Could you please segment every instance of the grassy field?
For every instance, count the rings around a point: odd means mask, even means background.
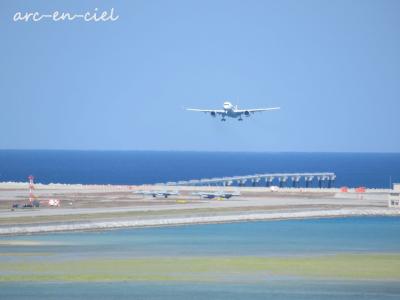
[[[202,257],[168,258],[164,257],[124,259],[83,259],[56,261],[47,261],[43,256],[39,260],[20,262],[1,262],[0,267],[0,281],[81,281],[85,282],[90,281],[241,281],[264,281],[275,276],[295,276],[311,278],[328,279],[391,280],[400,281],[400,254],[379,254],[375,255],[365,254],[347,254],[345,255],[299,257]]]

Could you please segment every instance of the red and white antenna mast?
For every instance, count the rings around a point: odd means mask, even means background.
[[[33,193],[34,187],[34,176],[31,175],[28,177],[29,181],[29,202],[31,203],[33,202],[35,197]]]

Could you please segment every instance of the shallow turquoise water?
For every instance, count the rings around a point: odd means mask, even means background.
[[[0,252],[55,252],[59,254],[74,255],[94,255],[105,256],[109,255],[126,256],[177,256],[242,255],[256,256],[273,255],[293,255],[361,252],[400,252],[400,217],[357,217],[355,218],[343,218],[252,222],[224,224],[194,225],[174,227],[131,229],[125,229],[96,232],[57,233],[19,236],[13,237],[0,237],[0,241],[17,240],[35,241],[45,244],[42,246],[0,246]]]
[[[390,282],[346,281],[297,281],[291,280],[287,281],[276,281],[260,284],[199,284],[155,283],[149,284],[124,282],[120,283],[24,283],[0,284],[0,296],[4,299],[97,299],[206,299],[280,299],[284,300],[291,299],[322,299],[340,299],[344,300],[351,299],[399,299],[400,293],[400,287],[398,283]]]
[[[310,255],[344,253],[400,253],[400,217],[358,217],[348,218],[255,222],[156,228],[130,229],[95,232],[86,232],[0,237],[0,241],[33,241],[41,244],[32,246],[0,246],[0,253],[55,253],[50,256],[0,256],[0,263],[10,261],[26,261],[74,259],[89,257],[104,257],[123,258],[127,257],[212,256],[261,256]],[[400,282],[376,281],[344,281],[310,280],[291,278],[277,278],[268,282],[251,284],[213,283],[136,283],[128,282],[106,283],[0,283],[0,299],[193,299],[355,299],[400,299]]]

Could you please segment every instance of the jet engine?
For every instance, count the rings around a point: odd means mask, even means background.
[[[244,114],[247,118],[248,117],[250,116],[250,112],[249,111],[245,111]]]
[[[212,117],[216,117],[216,112],[210,112],[210,113]]]

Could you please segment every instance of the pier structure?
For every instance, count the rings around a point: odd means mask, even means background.
[[[313,182],[315,182],[319,188],[326,187],[331,188],[336,178],[335,173],[329,172],[317,172],[313,173],[274,173],[258,174],[242,176],[211,178],[172,182],[167,182],[166,185],[177,186],[209,186],[213,185],[222,186],[232,186],[230,185],[244,186],[248,185],[256,187],[257,186],[265,186],[267,187],[275,185],[282,187],[286,187],[291,185],[291,187],[299,187],[304,181],[304,186],[308,188],[312,186]]]

